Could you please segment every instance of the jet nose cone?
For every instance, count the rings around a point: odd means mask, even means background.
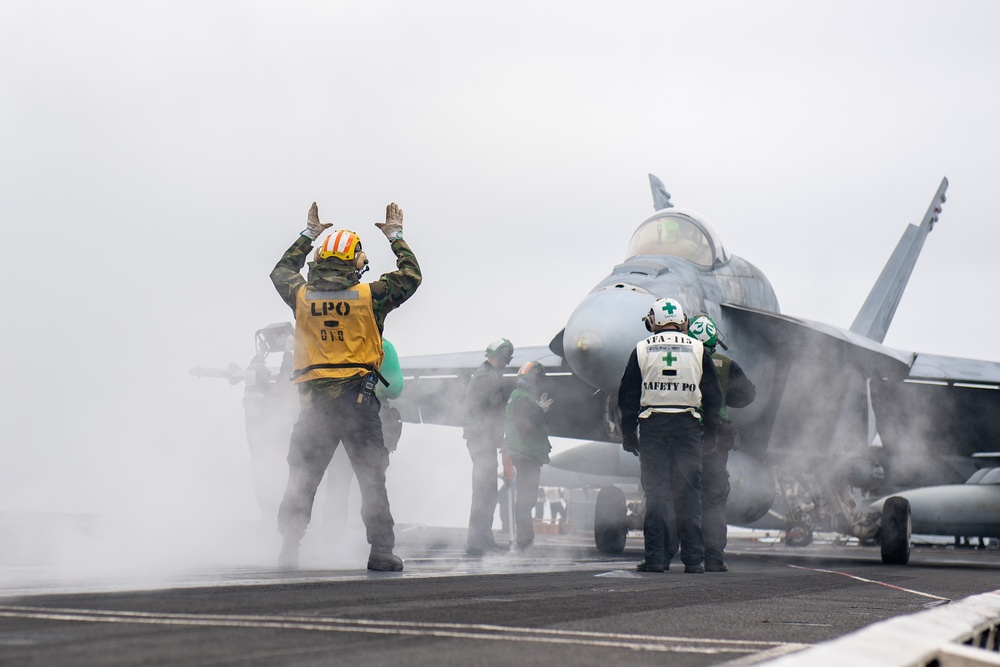
[[[649,294],[626,289],[611,288],[589,294],[570,317],[564,332],[563,345],[567,363],[576,375],[592,386],[610,393],[617,393],[626,363],[637,342],[649,335],[641,321],[656,298]]]

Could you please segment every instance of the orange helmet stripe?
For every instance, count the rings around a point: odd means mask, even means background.
[[[334,252],[342,253],[346,254],[347,250],[347,244],[352,234],[345,230],[341,230],[336,236],[334,240],[333,249]]]
[[[323,243],[317,250],[317,259],[324,259],[330,257],[335,257],[346,261],[350,261],[354,259],[355,252],[360,241],[356,234],[348,230],[336,230],[324,239]]]

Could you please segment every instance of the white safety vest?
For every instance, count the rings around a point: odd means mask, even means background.
[[[702,398],[700,387],[704,349],[702,342],[679,332],[666,331],[654,334],[637,345],[637,358],[642,377],[642,388],[640,418],[645,418],[654,413],[681,413],[688,412],[701,419],[700,409]]]

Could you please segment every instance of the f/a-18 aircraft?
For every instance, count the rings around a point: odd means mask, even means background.
[[[814,530],[835,531],[880,546],[883,562],[907,563],[911,532],[963,536],[1000,536],[1000,470],[981,472],[993,460],[1000,433],[1000,363],[894,350],[882,344],[926,237],[940,218],[948,182],[943,179],[919,225],[908,225],[849,330],[780,313],[774,289],[757,266],[730,252],[712,222],[695,211],[674,207],[662,182],[650,174],[655,212],[634,231],[622,262],[586,296],[548,346],[517,348],[510,371],[529,359],[540,361],[549,370],[546,389],[555,402],[549,413],[549,434],[588,441],[554,456],[550,466],[588,477],[602,488],[596,499],[594,530],[598,549],[620,553],[628,530],[641,527],[641,502],[629,504],[613,482],[638,479],[638,459],[622,450],[616,394],[630,351],[648,335],[641,320],[657,297],[675,298],[692,315],[702,313],[714,318],[728,351],[757,386],[756,400],[746,408],[728,411],[739,432],[738,448],[729,455],[731,491],[727,509],[729,524],[753,527],[782,527],[791,546],[809,544]],[[472,372],[483,360],[482,351],[401,358],[407,385],[396,405],[404,421],[461,426],[464,394]]]

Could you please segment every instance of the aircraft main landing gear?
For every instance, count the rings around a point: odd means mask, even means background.
[[[910,542],[912,529],[910,503],[904,498],[895,496],[887,499],[883,505],[879,538],[883,563],[905,565],[908,561],[910,554]]]
[[[594,536],[597,549],[602,553],[619,554],[624,551],[627,537],[628,527],[626,496],[622,489],[612,486],[600,488],[595,504],[594,525]]]

